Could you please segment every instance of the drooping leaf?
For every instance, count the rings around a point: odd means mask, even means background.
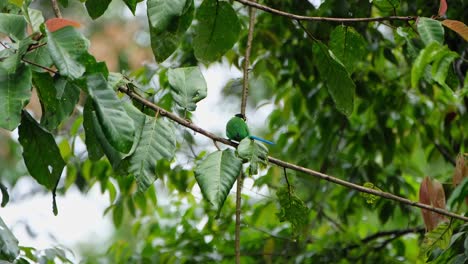
[[[445,193],[441,184],[441,183],[434,179],[432,181],[429,177],[425,177],[422,182],[420,187],[419,196],[419,202],[438,208],[445,209]],[[437,227],[440,223],[448,219],[444,216],[439,214],[425,209],[421,209],[426,230],[430,231]]]
[[[316,59],[315,62],[320,74],[321,79],[323,80],[339,111],[348,116],[352,114],[354,106],[354,101],[355,85],[348,73],[343,65],[323,43],[317,42],[313,45],[314,55]]]
[[[432,42],[436,42],[440,44],[443,44],[444,38],[444,30],[440,21],[425,17],[420,17],[418,20],[417,24],[417,28],[422,40],[426,46],[430,45]]]
[[[268,161],[268,148],[263,144],[251,139],[247,137],[242,140],[239,144],[237,148],[237,152],[238,156],[244,160],[249,161],[249,171],[250,175],[254,175],[258,173],[259,166],[266,166]]]
[[[373,4],[379,9],[382,11],[387,12],[393,11],[397,9],[398,8],[400,4],[400,0],[373,0]]]
[[[442,24],[450,29],[454,31],[458,34],[466,41],[468,41],[468,26],[462,22],[460,21],[447,19],[442,21]]]
[[[178,105],[184,109],[190,111],[196,110],[196,103],[205,98],[207,94],[207,86],[204,78],[201,72],[198,67],[187,67],[185,68],[169,69],[168,74],[168,80],[171,87],[172,96]]]
[[[464,164],[466,164],[465,159],[462,154],[458,154],[456,159],[456,163],[453,176],[453,185],[458,185],[462,181],[464,177],[468,177],[468,166]]]
[[[101,16],[107,9],[112,0],[93,0],[91,1],[87,0],[85,4],[88,13],[93,20]]]
[[[53,135],[42,127],[24,110],[22,113],[21,125],[19,127],[19,141],[23,148],[23,157],[27,168],[32,177],[39,183],[50,190],[54,190],[60,178],[65,162],[60,154],[60,150],[55,142]]]
[[[26,21],[22,15],[16,15],[12,14],[0,13],[0,33],[3,33],[7,35],[11,38],[16,41],[20,41],[26,37],[26,28],[27,24]]]
[[[448,6],[446,0],[440,0],[440,3],[438,12],[438,16],[445,16]]]
[[[79,22],[73,20],[61,18],[49,18],[45,23],[46,27],[49,32],[54,32],[58,30],[67,26],[71,26],[77,28],[78,28],[81,26]]]
[[[227,149],[227,150],[214,152],[208,155],[204,160],[197,164],[195,171],[195,177],[205,199],[209,201],[215,211],[216,210],[219,215],[219,213],[233,185],[240,173],[242,165],[242,161],[238,158],[232,150]]]
[[[443,86],[445,86],[445,80],[447,76],[451,63],[459,55],[451,50],[449,50],[447,46],[443,46],[436,42],[432,42],[432,43],[423,49],[415,60],[412,67],[411,74],[411,81],[412,87],[417,87],[418,83],[420,79],[423,75],[426,69],[426,67],[433,63],[432,72],[433,76],[431,77]]]
[[[18,245],[19,243],[17,239],[6,225],[1,217],[0,218],[0,260],[5,260],[12,263],[20,253],[19,247]]]
[[[361,35],[352,27],[338,26],[332,32],[330,38],[330,49],[337,58],[343,63],[350,74],[354,72],[356,66],[363,58],[367,52],[366,47],[367,44]]]
[[[462,201],[468,198],[468,178],[465,177],[458,186],[454,189],[449,198],[447,202],[450,208],[455,208],[456,204],[461,205]]]
[[[293,230],[295,234],[299,233],[303,227],[307,224],[308,218],[309,210],[303,201],[295,194],[293,190],[287,187],[285,187],[277,190],[276,194],[280,205],[280,209],[277,213],[277,216],[281,222],[287,221],[291,223]]]
[[[120,168],[122,161],[125,157],[124,154],[116,150],[108,141],[105,134],[104,133],[98,118],[96,111],[92,111],[91,113],[92,125],[96,138],[100,145],[104,153],[113,167],[114,171],[118,171]]]
[[[80,90],[77,86],[61,77],[54,79],[47,73],[39,74],[41,73],[36,73],[33,78],[33,82],[38,92],[39,97],[41,101],[42,110],[41,123],[43,126],[50,130],[55,129],[64,120],[71,115],[79,99]],[[63,89],[63,91],[59,91],[59,89]]]
[[[31,69],[22,63],[14,73],[8,71],[9,66],[0,63],[0,127],[10,130],[12,130],[16,128],[20,122],[21,116],[21,110],[28,102],[31,95]]]
[[[128,153],[132,147],[134,136],[134,126],[133,121],[129,116],[122,105],[121,99],[120,101],[111,87],[109,87],[107,82],[101,74],[94,74],[87,77],[87,87],[89,94],[93,100],[99,122],[103,132],[109,143],[118,151],[124,153]]]
[[[74,79],[81,77],[85,70],[85,66],[79,62],[80,57],[86,54],[89,46],[89,41],[85,38],[77,31],[72,27],[65,27],[56,31],[47,33],[47,46],[52,59],[54,63],[57,67],[61,75]]]
[[[87,150],[89,159],[93,161],[98,161],[104,154],[102,148],[96,135],[93,119],[93,113],[95,110],[93,105],[92,98],[87,97],[86,102],[84,106],[83,113],[83,126],[85,133],[85,143]]]
[[[130,158],[129,172],[133,174],[137,182],[139,191],[145,191],[157,179],[156,164],[159,160],[164,159],[170,160],[174,157],[176,147],[175,134],[172,124],[161,118],[155,118],[146,116],[145,122],[138,147]]]
[[[215,61],[221,58],[235,43],[238,39],[241,27],[236,12],[232,7],[230,3],[224,1],[210,0],[204,0],[198,9],[196,17],[198,21],[198,23],[195,28],[195,36],[193,42],[195,55],[198,60],[207,63]]]
[[[150,28],[151,45],[155,58],[157,62],[162,62],[168,58],[178,47],[184,34],[189,27],[193,19],[194,7],[193,0],[179,0],[175,1],[171,0],[149,0],[147,3],[147,9]]]

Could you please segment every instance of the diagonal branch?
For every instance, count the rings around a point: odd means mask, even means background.
[[[389,193],[368,188],[323,173],[306,168],[269,156],[268,158],[269,162],[284,168],[289,169],[322,179],[357,191],[372,194],[389,200],[393,200],[407,205],[424,209],[453,218],[468,222],[468,217],[457,214],[440,208],[436,208],[432,206],[414,201]],[[237,147],[238,144],[216,135],[178,116],[173,113],[166,110],[143,98],[126,87],[120,87],[119,91],[123,92],[133,99],[154,110],[159,112],[162,115],[190,129],[214,140],[233,147]]]
[[[410,21],[418,19],[414,16],[388,16],[384,17],[364,18],[344,18],[322,17],[317,17],[297,15],[279,10],[247,0],[234,0],[245,5],[259,9],[273,14],[282,16],[287,17],[291,19],[309,21],[320,21],[325,22],[323,21],[343,23],[364,22],[389,21],[395,20],[406,21]]]
[[[246,114],[246,111],[247,99],[249,88],[248,78],[249,78],[250,57],[252,45],[254,28],[255,22],[255,17],[256,9],[251,7],[249,9],[249,17],[250,15],[249,26],[248,37],[247,41],[244,61],[243,68],[243,87],[242,96],[241,109],[241,113],[245,118]]]
[[[53,9],[56,17],[58,18],[62,18],[61,12],[58,4],[57,0],[51,0],[52,6]]]

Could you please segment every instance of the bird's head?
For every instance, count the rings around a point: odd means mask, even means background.
[[[235,116],[240,118],[244,120],[245,122],[246,119],[244,115],[240,113],[238,114],[235,115]]]

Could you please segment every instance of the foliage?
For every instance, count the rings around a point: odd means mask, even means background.
[[[301,21],[269,12],[259,12],[256,17],[251,54],[249,112],[268,101],[273,107],[264,131],[278,144],[270,148],[246,138],[234,150],[224,147],[217,150],[198,143],[186,127],[219,141],[213,134],[200,130],[191,120],[199,102],[210,95],[201,68],[221,62],[242,70],[247,48],[249,18],[243,1],[203,0],[150,0],[146,1],[149,43],[156,63],[131,70],[124,66],[116,73],[89,53],[90,42],[87,30],[78,29],[79,22],[67,19],[45,19],[42,10],[32,8],[31,1],[0,1],[0,32],[2,36],[0,58],[0,127],[6,131],[18,129],[20,146],[7,136],[0,139],[0,185],[3,206],[12,206],[8,192],[27,171],[39,184],[52,191],[55,213],[60,213],[54,202],[57,189],[64,193],[74,184],[83,192],[96,183],[109,195],[110,204],[104,213],[110,213],[118,232],[106,255],[86,258],[82,262],[142,263],[231,262],[235,259],[235,204],[229,195],[237,178],[243,175],[254,184],[243,189],[240,230],[241,263],[340,263],[407,262],[462,263],[467,257],[466,224],[423,211],[423,217],[410,208],[372,195],[364,195],[276,166],[269,166],[268,155],[354,183],[415,200],[425,203],[442,208],[447,204],[454,213],[466,212],[466,166],[468,90],[465,20],[467,7],[464,2],[426,1],[328,0],[318,7],[306,1],[282,0],[260,1],[264,5],[302,16],[321,17],[365,18],[402,15],[378,21]],[[45,262],[70,262],[62,249],[52,248],[41,251],[19,245],[0,218],[0,258],[18,263]],[[91,19],[98,19],[108,11],[111,1],[72,1],[85,6]],[[239,94],[239,85],[225,85],[223,104],[213,111],[221,111],[226,103]],[[153,183],[158,179],[166,184],[169,203],[160,202]],[[35,112],[26,106],[35,88],[41,111]],[[80,138],[86,145],[86,154],[76,154],[75,138]],[[407,235],[421,229],[424,220],[428,231],[424,237]],[[124,0],[126,7],[134,14],[139,1]],[[61,0],[62,10],[68,11],[69,0]],[[451,181],[455,165],[454,187],[444,184]],[[186,157],[189,164],[182,164],[178,155]]]

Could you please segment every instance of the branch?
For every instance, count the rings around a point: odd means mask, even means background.
[[[248,78],[249,78],[250,57],[252,45],[253,38],[253,34],[255,22],[255,15],[256,9],[255,9],[251,7],[249,9],[249,14],[250,18],[249,23],[249,27],[247,43],[246,48],[243,69],[243,87],[242,96],[241,109],[241,113],[245,118],[246,114],[245,112],[247,103],[247,99],[249,88]]]
[[[448,217],[457,219],[468,222],[468,217],[456,214],[440,208],[436,208],[432,206],[414,201],[389,193],[368,188],[316,171],[306,168],[269,156],[267,160],[271,163],[287,169],[289,169],[322,179],[357,191],[372,194],[387,199],[396,201],[410,206],[422,208]],[[119,91],[123,92],[133,99],[154,110],[159,111],[162,116],[165,116],[179,124],[214,140],[233,147],[237,147],[238,144],[216,135],[201,128],[187,120],[184,119],[160,107],[138,95],[126,87],[120,87]]]
[[[343,249],[346,250],[344,251],[349,250],[356,248],[360,246],[360,244],[365,244],[372,241],[382,237],[391,236],[393,237],[390,239],[394,239],[407,234],[412,233],[422,233],[426,230],[425,229],[424,227],[416,227],[418,228],[413,228],[403,229],[384,231],[378,232],[362,239],[359,244],[353,244]]]
[[[297,15],[279,10],[247,0],[234,0],[245,5],[252,7],[274,14],[290,18],[291,19],[309,21],[325,21],[342,23],[365,22],[388,21],[396,20],[405,21],[410,21],[418,19],[414,16],[388,16],[384,17],[364,18],[344,18],[322,17],[317,17]]]
[[[32,61],[30,61],[26,59],[22,58],[21,60],[26,63],[30,64],[45,70],[51,73],[56,74],[59,72],[55,70],[50,68],[36,63]]]
[[[62,18],[61,12],[58,4],[57,0],[51,0],[52,6],[56,17],[58,18]]]

